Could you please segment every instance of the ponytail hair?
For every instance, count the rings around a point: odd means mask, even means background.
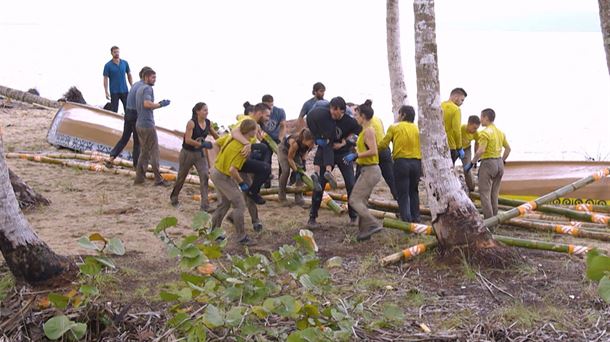
[[[249,103],[249,101],[247,101],[243,103],[244,111],[244,115],[248,115],[254,111],[254,106]]]
[[[371,120],[374,115],[374,111],[372,107],[372,101],[368,98],[364,103],[358,106],[360,115],[361,115],[367,120]]]
[[[197,121],[197,112],[203,108],[206,104],[202,102],[198,102],[192,109],[192,120]]]
[[[314,140],[314,137],[310,130],[307,128],[303,128],[298,134],[296,140],[301,143],[306,140]]]

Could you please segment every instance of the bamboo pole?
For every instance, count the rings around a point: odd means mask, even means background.
[[[588,231],[572,225],[564,225],[545,223],[538,223],[514,218],[503,223],[509,225],[536,231],[560,234],[565,235],[570,235],[574,237],[586,238],[604,241],[610,241],[610,234],[600,232]]]
[[[389,201],[385,201],[374,199],[369,198],[368,203],[368,208],[383,211],[389,211],[397,213],[399,212],[399,207],[397,203]],[[333,199],[341,201],[347,202],[349,197],[345,194],[330,192],[328,193]],[[420,214],[427,215],[431,215],[429,208],[420,207]]]
[[[596,205],[594,205],[586,203],[576,205],[567,207],[570,209],[578,211],[582,211],[588,213],[603,213],[610,214],[610,206]]]
[[[111,161],[110,156],[103,154],[94,154],[72,153],[44,153],[43,155],[50,158],[61,159],[71,159],[87,161],[105,162],[110,163],[115,166],[125,167],[129,168],[133,168],[133,162],[120,158],[116,158]],[[161,173],[175,173],[175,171],[168,168],[160,167],[159,169]],[[149,165],[148,170],[149,171],[153,170]]]

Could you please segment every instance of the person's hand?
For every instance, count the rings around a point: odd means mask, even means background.
[[[162,100],[159,103],[160,107],[164,107],[169,105],[171,101],[166,99]]]
[[[211,142],[207,141],[204,141],[200,143],[200,147],[198,148],[203,149],[212,149],[213,145]]]
[[[457,150],[458,155],[460,159],[463,159],[465,155],[465,153],[463,149],[464,148],[461,148]]]
[[[315,144],[321,147],[323,147],[327,146],[328,142],[328,140],[327,139],[323,139],[319,138],[315,140]]]
[[[350,153],[345,156],[344,155],[343,162],[346,164],[348,164],[352,162],[358,158],[358,157],[357,153]]]
[[[463,167],[464,171],[464,173],[468,173],[473,167],[473,164],[470,162],[466,163]]]
[[[247,158],[250,155],[251,151],[251,144],[248,144],[244,145],[241,151],[241,155]]]
[[[336,150],[340,149],[346,145],[346,140],[344,139],[341,140],[343,141],[336,143],[333,144],[333,149]]]
[[[249,189],[249,185],[247,183],[243,182],[241,182],[240,184],[239,182],[239,187],[242,192],[247,192]]]
[[[107,91],[105,94],[107,100],[111,100],[111,97],[109,93]]]
[[[350,144],[355,145],[356,145],[358,137],[358,135],[354,134],[352,134],[348,136],[347,140]]]

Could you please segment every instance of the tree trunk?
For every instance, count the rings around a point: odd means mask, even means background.
[[[73,271],[77,269],[72,262],[65,257],[55,254],[35,233],[19,208],[16,197],[10,182],[8,168],[4,156],[3,141],[0,136],[0,250],[10,270],[17,279],[26,281],[31,284],[54,284],[58,282],[63,282],[73,275]]]
[[[433,225],[441,250],[448,251],[456,247],[475,254],[486,249],[499,247],[484,224],[476,208],[462,188],[451,162],[440,106],[440,91],[437,58],[437,50],[435,30],[434,0],[414,0],[415,51],[417,82],[417,98],[419,106],[419,121],[422,156],[423,179],[426,187]]]
[[[40,96],[10,88],[2,86],[0,86],[0,95],[2,95],[18,101],[29,103],[35,103],[46,107],[59,108],[60,104],[56,101],[50,100]]]
[[[399,6],[399,0],[387,0],[387,14],[386,18],[387,40],[387,44],[388,64],[390,80],[390,86],[392,98],[392,110],[396,121],[400,106],[408,104],[407,94],[402,65],[400,42]]]
[[[607,63],[609,73],[610,75],[610,0],[598,0],[599,4],[599,13],[600,17],[601,29],[605,51]]]
[[[23,210],[42,205],[49,205],[50,201],[41,195],[36,192],[22,180],[13,172],[9,169],[9,174],[10,182],[17,199],[20,209]]]

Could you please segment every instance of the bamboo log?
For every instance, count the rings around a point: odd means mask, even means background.
[[[397,203],[389,201],[385,201],[373,199],[369,198],[368,203],[368,208],[383,211],[389,211],[397,213],[399,212],[399,207]],[[333,199],[345,202],[347,202],[349,197],[345,194],[330,192],[328,193]],[[420,213],[424,215],[431,215],[429,208],[420,207]]]
[[[586,212],[587,213],[609,213],[610,215],[610,206],[596,205],[594,205],[586,203],[582,203],[582,204],[575,205],[573,206],[569,206],[569,209]]]
[[[431,250],[437,247],[438,243],[437,241],[427,243],[419,244],[415,245],[396,253],[392,254],[381,259],[381,265],[384,266],[397,263],[402,260],[408,260],[429,250]]]
[[[514,218],[505,222],[505,224],[531,230],[560,234],[565,235],[570,235],[574,237],[586,238],[604,241],[610,241],[610,234],[606,233],[583,230],[578,227],[571,225],[556,225],[548,223],[538,223]]]
[[[60,103],[56,101],[50,100],[43,97],[32,94],[0,85],[0,94],[9,98],[26,103],[37,104],[47,107],[56,108],[60,108]]]
[[[544,250],[577,255],[583,255],[593,248],[587,246],[568,244],[561,244],[557,243],[534,240],[529,240],[498,235],[493,235],[494,239],[503,243],[510,246],[525,248],[530,249]]]
[[[68,153],[46,153],[42,155],[50,158],[61,159],[71,159],[87,161],[91,161],[104,162],[111,163],[112,165],[130,168],[133,168],[133,162],[120,158],[116,158],[113,160],[111,160],[109,155],[101,154]],[[168,168],[160,167],[159,169],[161,173],[172,173],[176,171],[174,171]],[[152,170],[149,165],[148,171]]]

